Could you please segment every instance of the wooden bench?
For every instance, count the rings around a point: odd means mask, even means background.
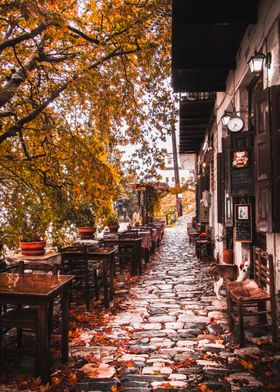
[[[237,326],[240,346],[243,347],[245,343],[245,330],[248,325],[244,323],[250,318],[250,323],[254,322],[254,325],[250,324],[249,328],[261,328],[270,329],[273,342],[277,342],[276,298],[273,259],[272,255],[255,246],[253,252],[253,257],[254,279],[241,282],[228,282],[226,286],[227,290],[228,316],[229,328],[233,331],[236,324]]]

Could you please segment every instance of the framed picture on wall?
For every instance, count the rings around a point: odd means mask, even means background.
[[[248,220],[249,218],[249,206],[247,205],[238,205],[237,208],[237,219],[240,220]]]
[[[236,241],[245,242],[252,242],[252,222],[251,205],[249,204],[236,204],[235,207],[235,222],[234,226],[235,232],[235,239]]]

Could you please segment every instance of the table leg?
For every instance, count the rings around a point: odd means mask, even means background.
[[[133,275],[137,275],[138,271],[138,263],[139,263],[138,259],[138,255],[137,248],[135,244],[133,244],[132,247],[132,252],[131,269],[131,274]]]
[[[115,254],[111,254],[113,255],[110,255],[109,265],[110,271],[110,283],[109,281],[110,287],[110,300],[113,300],[114,294],[114,284],[115,266]]]
[[[45,302],[41,302],[38,309],[39,322],[38,333],[38,347],[36,350],[37,355],[36,360],[38,363],[38,367],[40,372],[42,384],[46,384],[50,379],[50,354],[48,338],[48,304]]]
[[[62,362],[65,363],[68,361],[69,351],[68,343],[69,325],[69,298],[70,288],[67,289],[63,291],[61,302],[62,320],[62,333],[61,352]]]
[[[108,286],[108,267],[107,258],[105,255],[103,258],[103,277],[104,295],[104,305],[105,307],[109,307],[109,303]]]
[[[137,267],[138,267],[137,272],[137,274],[139,269],[139,274],[142,274],[142,248],[139,243],[139,246],[137,246]]]
[[[149,248],[145,248],[144,252],[145,262],[145,263],[149,262],[150,251]]]

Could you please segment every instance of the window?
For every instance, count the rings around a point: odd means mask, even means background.
[[[172,182],[175,182],[175,178],[173,176],[172,178]]]
[[[169,182],[169,178],[167,176],[166,178],[166,182],[168,183]]]
[[[173,158],[168,158],[167,161],[168,165],[172,165],[173,160],[171,159]]]

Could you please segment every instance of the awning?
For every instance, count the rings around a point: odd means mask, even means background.
[[[257,22],[257,16],[258,0],[213,0],[209,1],[201,0],[173,0],[172,35],[172,79],[173,87],[175,92],[194,92],[217,91],[225,91],[226,87],[226,79],[230,70],[235,68],[235,60],[240,43],[249,24],[253,24]]]
[[[188,94],[180,99],[180,121],[179,136],[180,140],[179,145],[179,154],[196,153],[199,151],[202,142],[204,138],[205,132],[210,123],[213,112],[215,99],[215,93],[204,93],[200,94]]]

